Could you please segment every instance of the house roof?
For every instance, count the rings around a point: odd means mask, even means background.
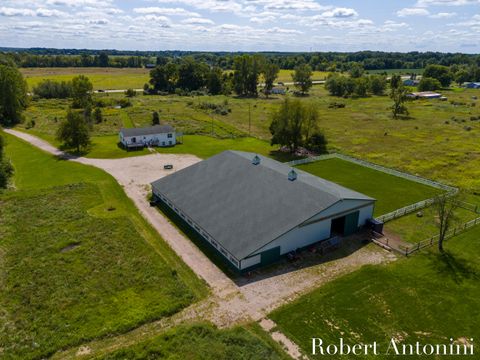
[[[252,161],[256,154],[236,151],[226,151],[215,156],[186,168],[152,183],[155,192],[163,195],[227,250],[239,260],[246,257],[278,237],[326,209],[339,202],[349,199],[361,200],[367,203],[374,202],[372,198],[296,169],[297,179],[293,181],[289,180],[288,175],[292,168],[287,165],[259,155],[260,163],[255,166]]]
[[[170,133],[175,132],[174,128],[172,126],[168,125],[155,125],[155,126],[140,128],[123,128],[119,131],[125,136],[139,136],[157,134]]]

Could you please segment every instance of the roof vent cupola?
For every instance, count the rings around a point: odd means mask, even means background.
[[[297,179],[297,175],[298,176],[296,171],[292,169],[289,173],[288,175],[288,179],[291,181],[295,181]]]
[[[256,156],[252,159],[252,164],[255,165],[259,165],[261,161],[260,157],[258,155],[254,155]]]

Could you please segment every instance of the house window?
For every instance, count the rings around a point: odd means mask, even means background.
[[[169,133],[167,136],[167,138],[172,138],[173,136],[173,134]]]
[[[162,144],[162,146],[165,146],[165,141],[163,141]]]
[[[172,141],[169,141],[169,145],[172,145]]]
[[[134,137],[131,139],[132,143],[136,143],[136,137]]]

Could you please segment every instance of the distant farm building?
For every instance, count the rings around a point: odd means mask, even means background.
[[[480,82],[472,82],[464,84],[465,87],[471,89],[480,89]]]
[[[172,126],[168,125],[155,125],[155,126],[140,128],[121,128],[119,135],[120,143],[127,149],[150,146],[155,146],[164,147],[177,145],[177,134]]]
[[[408,80],[404,80],[403,83],[406,86],[418,86],[420,82],[419,80],[413,79],[406,79]]]
[[[273,89],[272,87],[271,94],[284,95],[286,94],[286,89],[282,87],[274,87]]]
[[[147,65],[146,63],[145,68],[150,69],[152,69],[156,67],[156,64],[150,63],[148,64]]]
[[[423,92],[414,92],[407,95],[407,97],[413,98],[416,99],[438,99],[442,98],[442,95],[441,94],[429,91],[425,91]]]
[[[177,214],[190,227],[235,270],[242,272],[277,261],[282,256],[313,245],[320,249],[340,245],[342,236],[350,235],[358,231],[373,215],[375,200],[369,197],[271,159],[251,153],[236,151],[227,151],[153,182],[152,187],[154,201],[161,203]]]

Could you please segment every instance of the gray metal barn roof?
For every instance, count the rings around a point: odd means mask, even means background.
[[[155,126],[139,128],[123,128],[119,131],[124,134],[122,135],[127,137],[134,136],[139,136],[156,134],[167,133],[171,133],[175,132],[174,128],[172,126],[168,125],[155,125]]]
[[[252,161],[256,154],[236,151],[226,151],[152,183],[153,190],[163,195],[226,249],[238,259],[244,258],[293,228],[340,201],[350,199],[372,202],[374,199],[297,169],[298,176],[294,182],[287,179],[292,167],[260,155],[260,164],[254,165]]]

